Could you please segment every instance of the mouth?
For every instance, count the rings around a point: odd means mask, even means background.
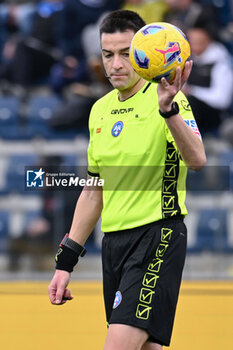
[[[124,77],[127,75],[123,73],[112,73],[111,76],[112,77],[121,78],[119,77]]]

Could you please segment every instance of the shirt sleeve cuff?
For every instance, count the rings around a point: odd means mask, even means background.
[[[91,172],[88,170],[88,175],[92,177],[100,177],[100,174],[99,173],[95,173]]]

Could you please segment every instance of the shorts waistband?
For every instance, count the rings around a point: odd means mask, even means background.
[[[140,229],[149,228],[153,226],[158,224],[159,225],[165,223],[169,221],[169,222],[178,221],[182,221],[184,220],[184,216],[182,215],[177,215],[175,216],[166,218],[155,221],[144,225],[131,228],[123,230],[113,231],[105,232],[103,233],[107,235],[109,234],[129,232],[129,231],[136,230]]]

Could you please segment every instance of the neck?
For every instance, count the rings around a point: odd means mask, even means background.
[[[143,87],[146,82],[146,81],[140,78],[135,84],[135,85],[125,90],[119,91],[119,100],[122,101],[126,100],[135,94]]]

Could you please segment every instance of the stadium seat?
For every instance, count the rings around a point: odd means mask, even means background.
[[[225,168],[225,173],[228,174],[228,184],[229,190],[233,191],[233,150],[231,149],[221,153],[219,157],[219,167],[222,173]]]
[[[9,213],[5,211],[0,211],[0,252],[2,252],[6,251],[7,247],[7,243],[9,227]]]
[[[212,165],[214,166],[209,165],[205,167],[198,172],[190,170],[188,171],[187,182],[187,187],[186,185],[187,190],[196,195],[200,194],[204,192],[223,191],[228,191],[230,187],[230,178],[229,165],[223,164]]]
[[[68,172],[72,173],[71,172],[76,174],[76,173],[78,170],[78,166],[79,160],[77,155],[71,154],[65,154],[67,155],[63,155],[61,162],[61,170],[68,173]]]
[[[19,115],[20,101],[18,98],[14,97],[10,96],[12,97],[0,97],[0,137],[6,139],[19,139],[20,137],[20,128]]]
[[[227,239],[227,209],[222,209],[217,208],[213,209],[205,209],[200,211],[199,216],[197,227],[196,243],[192,250],[205,251],[212,251],[221,252],[229,250]]]
[[[32,167],[32,170],[37,166],[38,162],[38,157],[35,155],[31,155],[23,154],[21,155],[13,155],[9,156],[9,159],[7,172],[6,177],[7,175],[6,188],[8,193],[33,194],[32,193],[32,191],[28,191],[25,189],[26,171],[25,167]]]
[[[27,123],[27,127],[26,136],[30,138],[39,137],[51,139],[67,139],[74,138],[77,133],[73,130],[55,130],[51,127],[49,122],[52,116],[54,111],[58,108],[62,101],[55,95],[51,95],[49,96],[35,96],[30,98],[28,102]]]
[[[195,172],[195,171],[190,170],[188,171],[187,182],[186,187],[188,191],[192,192],[193,194],[198,193],[206,189],[206,180],[205,175],[203,170],[199,172]]]
[[[42,213],[41,210],[36,210],[38,211],[28,211],[23,213],[22,227],[22,231],[25,231],[33,221],[41,217],[42,217]]]

